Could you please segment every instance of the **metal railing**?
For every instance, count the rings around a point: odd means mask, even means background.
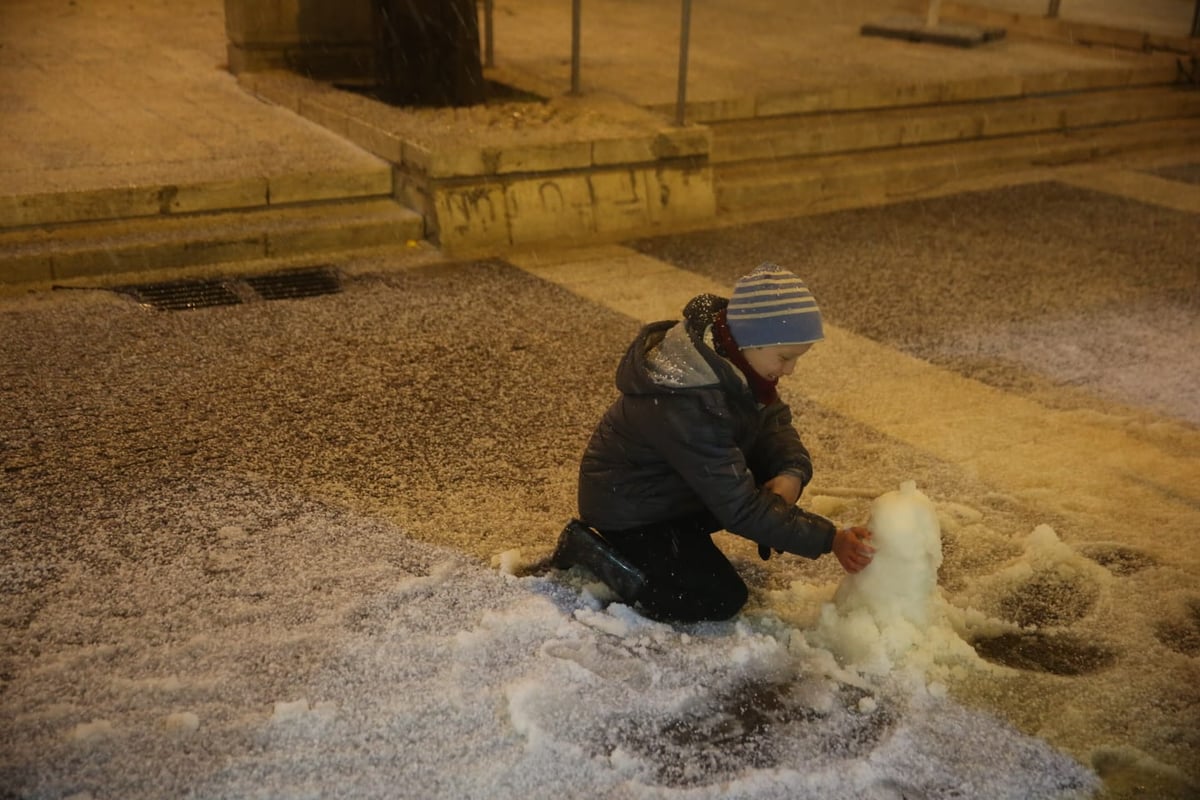
[[[679,0],[683,3],[679,21],[679,76],[676,92],[676,125],[683,126],[688,104],[688,46],[691,35],[691,0]],[[571,95],[581,95],[581,65],[583,17],[583,0],[571,0]],[[484,67],[496,66],[496,51],[493,46],[492,25],[492,15],[494,0],[484,0]],[[1196,0],[1190,36],[1200,37],[1200,0]],[[941,0],[930,0],[926,17],[930,24],[936,24]],[[1062,0],[1049,0],[1045,16],[1057,20]]]
[[[681,19],[675,123],[680,126],[685,125],[688,52],[690,33],[692,0],[681,0]],[[582,0],[572,0],[570,94],[575,95],[581,94],[581,56]],[[484,18],[484,67],[494,67],[494,47],[493,22],[494,0],[483,0]]]

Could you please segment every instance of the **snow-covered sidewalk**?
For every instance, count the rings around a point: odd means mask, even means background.
[[[295,496],[284,487],[228,476],[165,488],[152,508],[106,509],[129,520],[155,519],[149,535],[178,554],[166,563],[131,563],[100,572],[83,530],[73,559],[55,564],[5,564],[4,587],[35,589],[49,568],[59,571],[54,592],[24,634],[40,651],[33,668],[16,675],[0,699],[4,726],[0,783],[19,796],[93,798],[229,797],[480,798],[644,797],[730,798],[1084,797],[1097,780],[1091,771],[1046,744],[947,697],[943,685],[902,669],[886,679],[840,668],[830,655],[773,615],[748,614],[731,623],[674,628],[646,620],[621,604],[603,605],[601,588],[572,573],[519,578],[466,561],[452,552],[412,542],[395,525]],[[180,510],[174,521],[157,516],[166,507]]]
[[[0,796],[40,798],[235,797],[1067,797],[1090,794],[1099,777],[1112,797],[1194,797],[1200,617],[1194,549],[1196,429],[1185,422],[1046,385],[992,387],[904,354],[849,327],[788,391],[819,470],[804,504],[841,522],[863,522],[871,498],[913,478],[936,505],[942,536],[938,618],[922,632],[839,619],[828,610],[842,573],[830,559],[757,558],[750,543],[722,533],[720,541],[752,588],[751,606],[733,623],[677,629],[646,622],[573,574],[510,575],[547,554],[573,505],[578,453],[612,393],[612,367],[648,306],[688,287],[700,274],[606,250],[592,263],[545,264],[545,276],[498,261],[448,264],[347,263],[342,294],[177,313],[150,311],[109,292],[56,292],[0,301]],[[871,365],[897,388],[859,404]],[[844,624],[886,649],[846,647]],[[968,407],[973,415],[940,418],[912,408]],[[1003,466],[1017,440],[1025,457]]]

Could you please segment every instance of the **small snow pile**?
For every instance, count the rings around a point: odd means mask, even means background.
[[[68,734],[68,739],[76,741],[83,741],[87,742],[101,740],[109,737],[114,733],[112,723],[104,719],[95,719],[88,723],[78,723]]]
[[[275,701],[273,711],[270,719],[273,724],[286,724],[308,719],[313,719],[323,721],[332,718],[336,710],[335,704],[330,701],[321,701],[311,706],[307,698],[303,697],[294,701]]]
[[[174,733],[191,733],[198,730],[200,722],[198,715],[192,712],[175,712],[166,716],[163,721],[165,729]]]
[[[936,663],[975,658],[974,650],[957,636],[946,617],[945,604],[937,588],[937,572],[942,560],[940,528],[935,507],[928,497],[917,489],[914,481],[905,481],[898,490],[883,494],[872,503],[869,527],[876,552],[871,563],[860,572],[843,578],[831,602],[822,607],[816,629],[809,634],[810,643],[831,650],[842,664],[871,674],[887,674],[901,664],[927,670]]]
[[[976,579],[954,602],[961,607],[960,628],[973,635],[993,636],[1017,630],[1034,630],[1056,627],[1082,616],[1099,601],[1112,584],[1112,573],[1062,541],[1050,525],[1040,524],[1021,540],[1022,552],[997,571]]]
[[[529,565],[521,549],[513,548],[494,555],[491,560],[491,565],[504,575],[518,576]]]

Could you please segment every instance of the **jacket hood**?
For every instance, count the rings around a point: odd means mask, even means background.
[[[617,370],[617,387],[623,394],[659,394],[726,385],[745,385],[745,381],[732,366],[713,350],[711,329],[716,316],[727,306],[728,300],[706,293],[693,299],[685,306],[683,322],[668,321],[658,322],[645,326],[628,349]]]

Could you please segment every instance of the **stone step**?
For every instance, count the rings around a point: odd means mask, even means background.
[[[298,256],[313,253],[395,244],[424,239],[423,217],[390,199],[362,199],[210,214],[196,214],[75,223],[57,226],[0,231],[0,283],[44,282],[72,278]]]
[[[391,165],[363,152],[353,163],[326,169],[299,169],[264,175],[261,162],[253,158],[220,160],[208,166],[208,178],[181,182],[172,164],[163,165],[161,180],[145,177],[133,186],[118,167],[91,170],[86,176],[76,178],[72,187],[58,191],[41,189],[47,184],[53,185],[52,175],[39,183],[28,177],[7,187],[8,192],[0,192],[0,230],[20,227],[147,217],[166,217],[196,213],[259,209],[322,201],[391,196],[393,183]]]
[[[760,213],[767,208],[774,212],[810,213],[843,207],[849,197],[858,203],[879,202],[940,191],[975,178],[1032,168],[1102,161],[1127,153],[1168,148],[1192,148],[1200,139],[1200,119],[1140,123],[899,148],[719,165],[715,170],[718,214],[732,215]]]
[[[943,105],[850,112],[797,115],[710,123],[713,137],[710,161],[715,164],[752,160],[828,154],[1087,128],[1099,126],[1200,116],[1200,92],[1177,86],[1118,89]]]
[[[708,123],[787,115],[872,110],[994,100],[1110,89],[1170,85],[1179,79],[1179,65],[1174,57],[1158,55],[1147,58],[1144,65],[1133,68],[1115,65],[1109,68],[1055,69],[1017,74],[996,74],[971,78],[930,81],[914,84],[867,80],[845,85],[791,92],[740,96],[721,100],[688,102],[686,116],[689,123]],[[653,105],[651,109],[669,118],[675,111],[674,105]]]
[[[1188,36],[1189,25],[1194,18],[1194,3],[1177,0],[1173,3],[1129,4],[1123,9],[1115,4],[1118,15],[1109,17],[1108,22],[1090,21],[1046,16],[1047,4],[1016,4],[1011,10],[1001,7],[991,8],[974,0],[944,0],[940,8],[943,17],[961,22],[990,27],[1003,27],[1011,34],[1078,45],[1118,48],[1138,52],[1165,51],[1175,53],[1200,53],[1200,38]],[[1078,5],[1071,10],[1072,15],[1089,15],[1102,20],[1107,16],[1103,4],[1097,3],[1088,8]],[[1157,5],[1156,9],[1146,8],[1147,5]]]

